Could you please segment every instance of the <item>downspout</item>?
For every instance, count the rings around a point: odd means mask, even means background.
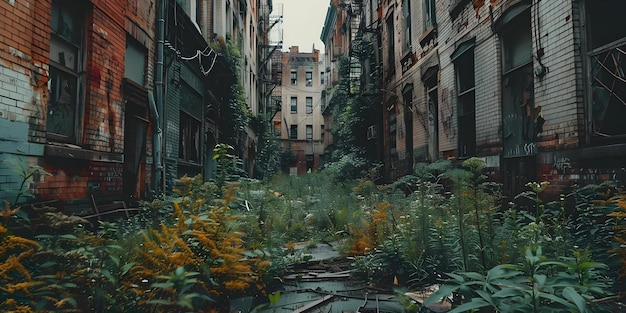
[[[155,70],[155,98],[150,100],[152,114],[155,124],[153,138],[153,160],[154,186],[155,194],[158,195],[162,193],[163,176],[162,153],[162,115],[164,104],[163,95],[164,91],[163,76],[164,59],[165,17],[167,0],[157,0],[156,4],[157,8],[156,25],[157,51]]]

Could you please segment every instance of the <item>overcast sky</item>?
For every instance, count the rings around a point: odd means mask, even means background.
[[[326,14],[330,0],[273,0],[274,11],[281,5],[283,6],[283,21],[282,25],[283,35],[283,51],[288,51],[290,46],[299,46],[299,51],[304,52],[312,52],[313,44],[322,54],[324,51],[324,46],[320,38]]]

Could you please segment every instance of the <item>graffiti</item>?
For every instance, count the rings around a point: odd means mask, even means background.
[[[505,156],[526,156],[533,155],[537,154],[537,147],[535,143],[531,142],[529,143],[521,143],[508,148],[505,151]]]
[[[572,167],[570,163],[570,159],[566,157],[554,157],[553,168],[555,169],[560,173],[564,172],[568,169],[572,168]]]
[[[441,121],[444,133],[448,139],[454,138],[455,134],[453,128],[453,108],[452,104],[453,90],[448,90],[445,86],[442,91],[441,100],[440,115],[442,120]]]

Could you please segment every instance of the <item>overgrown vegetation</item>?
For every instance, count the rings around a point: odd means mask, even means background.
[[[232,157],[229,145],[217,145],[215,153],[221,171],[217,180],[206,182],[200,177],[181,177],[174,195],[143,203],[141,212],[131,218],[98,222],[65,215],[50,207],[37,208],[28,218],[16,218],[20,208],[7,203],[3,209],[0,233],[0,308],[18,312],[81,312],[86,310],[120,312],[229,312],[229,300],[252,295],[258,304],[269,301],[280,289],[276,279],[289,265],[307,261],[307,254],[293,250],[296,242],[333,242],[343,253],[354,257],[353,276],[376,287],[395,291],[409,311],[416,312],[420,305],[403,296],[402,290],[416,290],[443,281],[443,286],[428,301],[452,300],[455,312],[478,310],[488,312],[602,312],[604,301],[623,291],[621,280],[626,273],[624,218],[626,214],[626,195],[622,189],[608,183],[577,188],[557,201],[546,203],[542,200],[547,183],[529,183],[527,191],[519,195],[513,203],[502,203],[498,186],[488,182],[482,174],[484,164],[478,159],[468,159],[460,167],[443,160],[417,169],[415,176],[407,176],[390,185],[377,185],[366,179],[353,180],[337,178],[334,173],[322,172],[295,177],[276,176],[265,182],[237,178],[232,172]]]

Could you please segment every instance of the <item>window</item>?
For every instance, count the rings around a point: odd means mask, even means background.
[[[425,31],[436,27],[436,1],[434,0],[426,0],[422,3],[424,3],[424,29]]]
[[[470,40],[460,44],[452,55],[456,74],[457,103],[458,113],[457,117],[459,138],[458,147],[458,154],[459,158],[465,158],[474,155],[476,151],[475,95],[475,82],[474,51],[474,41]]]
[[[322,143],[325,142],[325,127],[323,123],[320,128],[321,130],[321,139]]]
[[[313,170],[314,164],[314,155],[312,154],[308,154],[305,156],[306,162],[307,172],[311,172]]]
[[[394,154],[396,153],[397,141],[397,121],[396,117],[395,106],[393,106],[389,112],[388,116],[389,122],[389,127],[390,147],[390,151],[393,155]]]
[[[297,85],[297,72],[294,70],[293,69],[290,73],[291,81],[291,85]]]
[[[179,152],[179,158],[189,162],[199,163],[200,159],[200,127],[201,124],[199,120],[195,118],[183,111],[180,111],[180,129]]]
[[[589,35],[589,51],[588,56],[590,60],[591,103],[590,113],[592,140],[596,142],[609,143],[622,143],[626,137],[626,123],[623,122],[626,115],[626,82],[623,77],[626,72],[626,60],[625,56],[626,46],[626,20],[621,17],[626,9],[626,2],[618,0],[611,1],[595,1],[588,5]]]
[[[51,26],[50,53],[50,71],[48,85],[50,94],[47,112],[46,129],[48,136],[60,141],[75,142],[77,138],[78,121],[80,120],[81,101],[80,100],[83,87],[79,83],[79,74],[83,69],[83,36],[84,22],[82,18],[85,14],[77,4],[72,1],[52,0]]]
[[[306,97],[306,112],[307,114],[311,114],[313,111],[313,101],[312,97]]]
[[[306,140],[308,141],[312,141],[313,139],[313,126],[311,125],[306,125]]]
[[[394,36],[395,32],[394,29],[393,14],[390,14],[386,21],[387,34],[386,39],[387,37],[387,62],[388,70],[387,75],[390,76],[395,72],[395,63],[394,40]]]
[[[502,105],[503,127],[503,157],[511,157],[527,156],[536,154],[535,140],[536,136],[535,117],[534,94],[534,76],[532,62],[532,47],[530,10],[526,9],[523,13],[518,15],[500,30],[500,37],[502,38],[503,64],[502,82],[503,86]]]
[[[320,84],[323,85],[325,84],[324,73],[325,72],[320,72]]]
[[[281,136],[282,126],[280,121],[274,121],[274,134],[277,136]]]
[[[125,68],[124,77],[129,79],[135,82],[140,85],[144,86],[144,78],[146,70],[146,63],[147,49],[142,45],[138,41],[131,37],[127,37],[126,43],[125,64]]]
[[[413,84],[407,84],[403,89],[402,93],[403,99],[404,109],[403,107],[404,113],[403,111],[405,134],[405,172],[411,174],[413,167],[413,156],[414,158],[413,149],[413,112],[414,108],[413,103]]]
[[[405,31],[405,47],[410,49],[411,45],[411,13],[410,0],[404,0],[403,5],[403,12]]]
[[[297,113],[297,97],[291,97],[291,103],[290,112],[293,113]]]
[[[313,78],[313,74],[314,73],[306,71],[308,72],[304,73],[306,74],[306,86],[312,86]]]
[[[291,125],[290,128],[290,139],[296,140],[297,138],[298,140],[298,132],[297,125]]]

